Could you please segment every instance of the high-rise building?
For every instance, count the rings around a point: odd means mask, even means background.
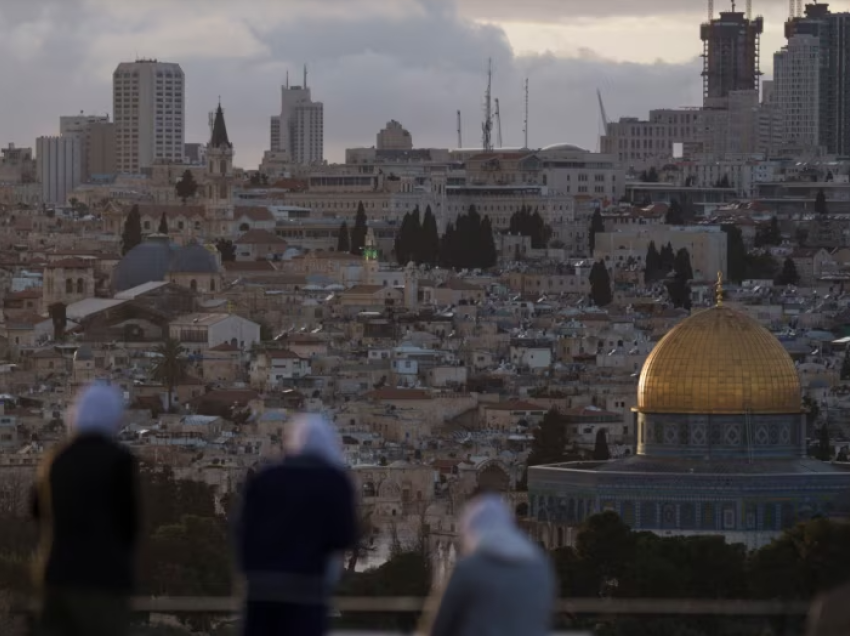
[[[376,144],[377,150],[411,150],[413,146],[411,134],[396,120],[391,120],[377,135]]]
[[[815,38],[819,46],[818,113],[819,143],[831,154],[850,154],[850,75],[847,71],[850,66],[850,12],[831,13],[828,3],[807,4],[804,16],[793,18],[786,23],[785,32],[789,42],[798,36],[805,35]]]
[[[270,132],[270,151],[275,152],[286,152],[292,163],[303,165],[317,164],[323,162],[324,131],[323,126],[323,103],[312,101],[310,89],[307,85],[307,70],[305,65],[303,86],[289,86],[288,80],[281,90],[281,115],[271,117]]]
[[[737,91],[758,90],[760,74],[760,37],[763,31],[763,18],[748,19],[743,12],[721,12],[719,17],[701,25],[701,38],[704,44],[704,66],[702,74],[704,83],[704,106],[717,107],[717,101],[727,98],[730,92]]]
[[[774,55],[774,93],[772,97],[782,115],[782,143],[814,149],[818,147],[820,138],[820,63],[821,48],[819,39],[812,35],[800,33],[792,36],[785,47]]]
[[[81,140],[82,173],[81,177],[84,182],[89,180],[92,175],[105,174],[112,174],[116,173],[115,156],[115,135],[114,126],[109,120],[109,115],[87,115],[80,111],[80,115],[60,116],[60,135],[64,137],[75,136]]]
[[[36,154],[37,170],[42,191],[42,202],[46,204],[53,204],[62,205],[67,203],[68,193],[82,182],[82,149],[83,143],[80,137],[72,134],[67,136],[39,137],[36,141]]]
[[[120,63],[113,74],[113,117],[116,127],[116,157],[119,173],[135,173],[159,160],[182,163],[185,139],[185,77],[179,64],[159,62],[155,60],[141,59],[131,63]]]

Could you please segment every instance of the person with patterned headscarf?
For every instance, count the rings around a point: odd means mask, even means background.
[[[285,455],[283,459],[262,468],[247,481],[237,522],[237,549],[239,564],[245,580],[246,598],[243,627],[245,636],[267,636],[273,634],[296,634],[306,636],[321,636],[327,632],[330,599],[341,569],[342,554],[355,546],[357,539],[357,520],[354,490],[347,474],[337,435],[328,421],[320,415],[305,414],[297,417],[288,428],[284,444]]]

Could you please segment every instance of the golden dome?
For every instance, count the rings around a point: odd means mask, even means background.
[[[801,413],[801,387],[794,363],[779,341],[752,318],[720,305],[691,316],[675,327],[658,343],[645,362],[639,379],[637,411],[651,413],[685,413],[690,414]]]

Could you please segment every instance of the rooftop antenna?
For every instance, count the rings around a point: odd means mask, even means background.
[[[528,135],[529,113],[529,81],[526,77],[525,82],[524,124],[523,128],[524,142],[524,148],[527,149],[528,147]]]
[[[491,136],[493,115],[492,110],[491,88],[492,84],[492,59],[488,59],[488,78],[485,96],[485,114],[484,121],[482,125],[482,145],[484,152],[491,152],[493,148]]]
[[[796,9],[796,13],[798,17],[803,17],[804,13],[803,8],[803,0],[797,0]],[[816,1],[815,4],[817,4]]]
[[[494,116],[496,121],[497,129],[497,145],[500,149],[503,147],[502,136],[502,131],[499,100],[497,97],[494,101],[495,101],[495,111]]]
[[[753,16],[752,7],[752,0],[746,0],[746,18],[748,21],[752,21]]]
[[[462,136],[462,125],[461,112],[459,109],[457,112],[457,137],[458,149],[463,149]]]
[[[736,4],[735,0],[731,0],[731,5],[733,14],[736,10]]]
[[[308,72],[307,70],[307,66],[305,63],[304,67],[303,78],[303,88],[306,89],[307,87],[307,76]]]
[[[286,74],[286,89],[288,90],[290,86],[289,83],[289,72],[287,69]]]
[[[708,0],[708,19],[709,23],[713,20],[714,16],[714,0]]]

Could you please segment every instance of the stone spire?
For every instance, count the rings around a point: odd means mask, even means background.
[[[210,143],[210,147],[215,148],[232,147],[232,145],[229,141],[222,108],[219,102],[215,115]]]

